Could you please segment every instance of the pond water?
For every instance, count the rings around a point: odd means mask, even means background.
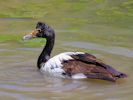
[[[107,53],[116,54],[114,55],[119,55],[127,57],[133,58],[133,50],[128,49],[126,48],[118,47],[114,47],[108,46],[110,47],[106,46],[106,48],[104,45],[94,44],[96,43],[91,43],[87,42],[89,43],[83,42],[79,42],[75,41],[73,42],[67,42],[63,44],[65,45],[69,45],[75,47],[88,49],[93,50],[97,50],[102,51]]]
[[[45,76],[40,73],[36,66],[36,61],[38,56],[41,51],[43,43],[43,41],[40,46],[30,47],[23,45],[25,43],[21,38],[25,33],[25,30],[20,30],[24,33],[21,33],[20,38],[20,42],[9,41],[0,43],[0,81],[0,99],[13,100],[70,100],[74,99],[79,100],[98,100],[96,99],[103,100],[132,100],[133,86],[132,84],[133,80],[132,66],[133,66],[132,62],[133,58],[132,53],[133,53],[132,48],[117,47],[109,46],[104,46],[103,44],[93,43],[88,41],[84,42],[79,40],[78,42],[76,41],[67,42],[62,40],[60,36],[62,33],[62,38],[64,34],[76,34],[78,38],[78,36],[77,31],[71,31],[56,29],[57,37],[55,47],[53,51],[53,56],[61,52],[66,51],[84,51],[89,52],[95,55],[116,68],[117,69],[128,74],[128,78],[119,80],[115,83],[98,80],[89,79],[87,80],[75,80],[61,79],[50,77]],[[13,32],[18,31],[17,29],[13,29]],[[27,28],[28,32],[31,30]],[[8,30],[3,32],[8,32]],[[27,41],[26,41],[27,44],[29,42]],[[9,22],[7,22],[8,26]],[[72,40],[70,39],[68,38],[68,40]],[[34,42],[36,41],[31,41]]]
[[[99,7],[104,8],[104,6],[109,3],[111,6],[108,7],[116,6],[120,3],[115,0],[113,4],[110,0],[106,0],[106,2],[98,6],[94,5],[93,1],[87,1],[85,0],[78,3],[78,8],[74,3],[75,1],[70,0],[66,1],[66,6],[64,2],[61,6],[57,5],[62,1],[56,3],[56,1],[53,6],[48,0],[44,1],[49,5],[45,5],[46,9],[51,12],[43,12],[43,10],[39,10],[36,14],[31,11],[36,11],[35,7],[38,9],[43,6],[42,2],[44,2],[43,0],[38,0],[38,3],[34,0],[29,1],[24,1],[28,5],[32,1],[32,5],[26,6],[23,3],[23,1],[14,0],[15,6],[13,4],[11,8],[9,3],[1,3],[8,8],[14,11],[15,17],[12,17],[13,16],[9,9],[7,11],[11,17],[0,18],[0,77],[0,100],[74,100],[72,99],[79,100],[133,100],[133,75],[132,71],[133,67],[133,42],[132,35],[133,30],[132,25],[130,20],[124,20],[126,24],[121,24],[122,22],[117,19],[120,23],[102,23],[104,19],[100,17],[100,21],[93,15],[92,17],[91,15],[95,9]],[[48,22],[48,24],[54,28],[56,33],[56,40],[54,48],[52,55],[53,56],[62,52],[73,51],[80,51],[87,52],[93,54],[105,62],[111,65],[118,70],[127,74],[129,78],[121,79],[114,83],[101,80],[90,79],[80,80],[75,80],[55,78],[51,77],[45,76],[38,70],[36,65],[37,59],[46,41],[42,39],[35,39],[28,41],[22,41],[22,36],[32,31],[35,27],[36,23],[41,20]],[[17,13],[20,11],[13,9],[17,6],[19,9],[23,8],[22,13]],[[31,18],[26,16],[29,15],[35,15],[35,18]],[[93,0],[99,3],[105,0]],[[24,12],[27,8],[30,12]],[[42,14],[44,18],[36,18],[41,16]],[[2,11],[6,10],[5,9],[1,7]],[[28,7],[32,7],[30,11]],[[121,3],[125,0],[120,0]],[[85,12],[90,12],[90,16],[88,13]],[[33,5],[35,2],[36,6]],[[64,7],[62,9],[59,7]],[[20,15],[23,13],[25,15]],[[45,13],[47,15],[44,17]],[[25,17],[23,18],[19,16]],[[18,3],[21,2],[21,4]],[[96,8],[93,7],[96,6]]]

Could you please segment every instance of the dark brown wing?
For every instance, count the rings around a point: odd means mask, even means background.
[[[63,64],[63,69],[65,70],[66,74],[70,76],[74,75],[78,73],[82,73],[88,78],[93,78],[105,80],[114,81],[118,78],[122,78],[127,76],[126,75],[117,71],[113,68],[110,66],[105,64],[100,60],[95,57],[95,56],[85,53],[87,54],[82,54],[74,55],[70,56],[75,59],[71,60],[65,61],[61,64]]]

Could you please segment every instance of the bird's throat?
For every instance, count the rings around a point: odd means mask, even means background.
[[[46,62],[50,59],[50,55],[54,46],[55,37],[53,36],[51,37],[47,37],[46,40],[46,44],[43,49],[38,59],[37,63],[37,67],[40,69],[41,68],[41,64]]]

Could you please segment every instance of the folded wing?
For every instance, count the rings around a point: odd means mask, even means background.
[[[90,78],[99,79],[111,81],[116,81],[116,79],[121,78],[127,77],[126,74],[119,72],[110,66],[104,63],[100,60],[98,59],[94,56],[87,53],[83,54],[72,55],[70,56],[74,59],[65,61],[61,64],[63,64],[63,69],[65,72],[64,76],[65,75],[69,75],[67,76],[72,77],[78,75],[79,79],[80,78],[80,74],[82,78],[84,74],[84,78],[87,77],[85,78]]]

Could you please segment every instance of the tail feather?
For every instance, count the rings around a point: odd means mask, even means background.
[[[88,77],[86,78],[97,79],[98,79],[110,81],[115,82],[117,79],[122,78],[126,78],[128,76],[126,74],[122,73],[120,73],[120,74],[116,76],[105,75],[95,74],[97,73],[93,74],[84,74]]]
[[[98,73],[94,72],[92,73],[88,73],[84,74],[88,77],[86,78],[98,79],[110,81],[114,82],[118,79],[121,78],[125,78],[128,76],[126,74],[119,72],[111,67],[109,66],[110,67],[106,67],[110,69],[107,69],[107,73],[101,73],[103,72]],[[99,71],[100,71],[100,70],[99,69]]]
[[[127,75],[118,71],[112,67],[108,65],[103,65],[106,66],[106,70],[111,73],[113,77],[120,78],[126,78],[127,76]]]
[[[98,74],[94,73],[96,74],[84,74],[88,77],[86,78],[97,79],[98,79],[110,81],[115,82],[117,78],[111,76],[107,76]]]
[[[114,76],[116,77],[119,78],[126,78],[128,76],[126,74],[119,72],[119,75]]]

